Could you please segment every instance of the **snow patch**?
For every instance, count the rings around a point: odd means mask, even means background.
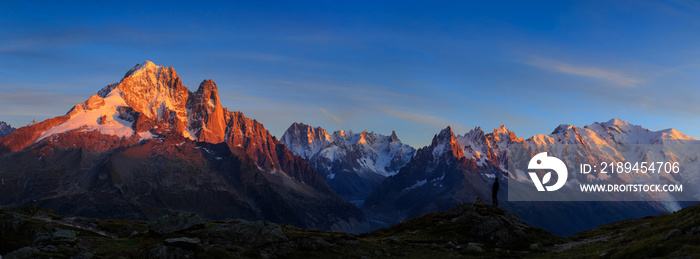
[[[119,89],[115,88],[104,98],[104,105],[96,109],[84,111],[73,115],[69,120],[46,131],[36,140],[38,142],[49,136],[66,132],[84,127],[88,127],[86,131],[98,130],[103,134],[121,137],[130,137],[135,133],[131,127],[132,123],[118,118],[117,108],[120,106],[127,106]],[[106,121],[102,121],[103,116],[105,116]]]
[[[338,157],[339,148],[336,146],[331,146],[327,148],[322,150],[320,155],[332,161],[336,160]]]
[[[133,68],[132,69],[130,74],[128,75],[131,76],[137,76],[150,68],[155,68],[156,66],[153,62],[146,60],[145,61],[140,64],[139,64]]]
[[[139,141],[147,140],[152,139],[156,136],[155,135],[148,131],[146,132],[140,132],[139,134],[140,138]]]
[[[431,180],[431,182],[442,181],[444,179],[445,175],[445,173],[444,173],[438,178],[434,178],[436,179]]]
[[[422,186],[426,184],[427,183],[427,179],[423,179],[425,180],[418,181],[413,185],[407,188],[402,191],[402,194],[414,189]]]
[[[445,151],[447,144],[448,143],[440,143],[433,149],[432,153],[434,158],[439,158]]]

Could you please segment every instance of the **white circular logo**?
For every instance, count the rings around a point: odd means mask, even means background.
[[[534,184],[538,191],[555,191],[563,187],[567,179],[568,175],[568,171],[566,165],[559,159],[555,157],[548,157],[546,152],[541,152],[534,156],[530,161],[528,167],[529,170],[538,170],[536,169],[552,170],[556,172],[558,177],[557,182],[552,185],[548,186],[542,186],[548,183],[551,179],[551,172],[547,172],[543,177],[541,181],[535,171],[530,171],[529,174]]]

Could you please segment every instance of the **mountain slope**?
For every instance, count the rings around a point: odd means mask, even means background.
[[[403,220],[423,215],[427,213],[447,210],[459,204],[471,201],[478,197],[486,197],[486,193],[490,192],[489,177],[488,173],[498,173],[498,169],[489,164],[485,164],[480,169],[475,159],[469,159],[464,156],[464,152],[451,128],[447,127],[433,138],[431,145],[419,149],[413,159],[395,175],[385,179],[366,201],[363,209],[369,218],[383,222],[390,225]]]
[[[329,186],[345,199],[353,201],[359,206],[380,183],[385,177],[393,175],[411,159],[415,152],[413,148],[400,142],[394,131],[391,136],[386,136],[372,132],[364,131],[360,133],[347,132],[340,130],[328,135],[326,130],[319,127],[314,128],[300,123],[293,123],[282,136],[281,141],[286,147],[297,155],[305,158],[324,179]]]
[[[302,158],[294,155],[259,123],[238,112],[230,112],[221,106],[216,83],[205,79],[194,93],[189,91],[171,67],[158,66],[147,61],[129,70],[120,82],[106,86],[86,101],[73,107],[67,114],[16,130],[10,136],[0,139],[0,162],[9,165],[0,169],[0,177],[13,188],[3,188],[0,203],[4,206],[20,206],[28,204],[39,204],[66,214],[101,217],[152,218],[173,210],[195,211],[209,218],[226,218],[265,219],[282,223],[290,223],[309,228],[355,231],[367,223],[359,210],[336,194]]]

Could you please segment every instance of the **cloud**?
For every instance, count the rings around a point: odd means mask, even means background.
[[[621,86],[633,88],[644,81],[643,79],[631,76],[615,71],[608,70],[603,68],[575,65],[539,57],[533,57],[524,63],[547,70],[572,75],[585,77],[607,81],[615,84]]]
[[[452,123],[440,117],[412,112],[401,111],[392,109],[385,108],[380,110],[384,114],[395,117],[400,118],[407,121],[415,122],[421,125],[430,125],[435,126],[439,128],[444,128]]]
[[[400,99],[422,100],[422,98],[414,95],[391,90],[382,90],[388,87],[380,84],[358,83],[349,83],[343,82],[332,84],[322,83],[302,82],[282,81],[281,84],[298,87],[311,91],[321,91],[340,96],[349,96],[372,97],[385,100],[388,99]]]
[[[331,118],[338,123],[343,123],[344,121],[344,120],[326,111],[325,109],[321,108],[320,107],[321,112],[325,115]]]
[[[70,93],[47,92],[18,91],[20,92],[10,92],[0,93],[0,106],[13,106],[24,107],[28,105],[32,107],[54,107],[57,105],[65,106],[67,110],[74,105],[83,101],[80,97],[75,96]]]
[[[292,57],[285,56],[262,52],[253,52],[231,51],[228,50],[224,51],[211,51],[207,50],[202,53],[210,57],[224,58],[229,59],[239,59],[256,61],[269,62],[280,62],[293,60]]]

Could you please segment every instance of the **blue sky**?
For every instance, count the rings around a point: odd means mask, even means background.
[[[580,126],[617,117],[653,130],[673,128],[700,139],[700,2],[614,1],[514,1],[494,3],[464,1],[444,2],[376,1],[341,3],[337,1],[229,2],[217,4],[159,2],[78,3],[26,2],[2,1],[0,11],[0,119],[16,127],[64,114],[75,104],[83,101],[107,84],[117,82],[134,64],[147,60],[175,68],[186,86],[193,91],[207,77],[218,84],[223,105],[260,121],[278,138],[295,121],[334,130],[373,131],[389,135],[393,129],[404,142],[418,147],[429,144],[434,134],[449,124],[459,135],[478,125],[489,131],[503,124],[522,137],[548,133],[562,123]]]

